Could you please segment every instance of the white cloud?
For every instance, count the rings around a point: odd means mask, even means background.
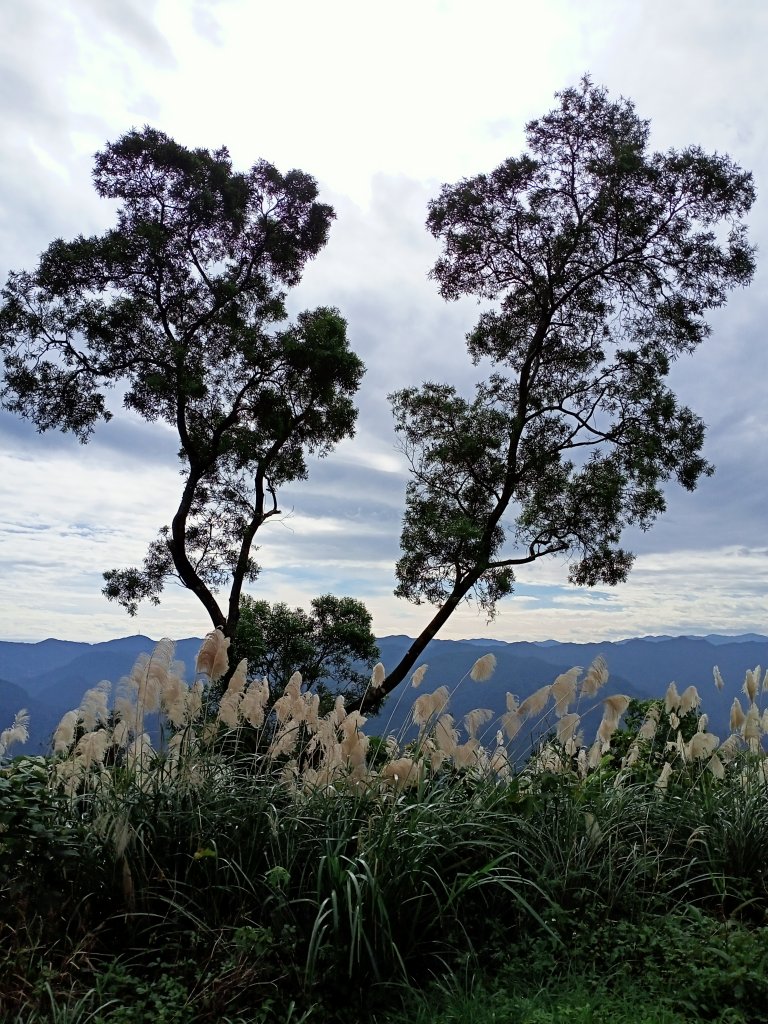
[[[443,304],[427,275],[438,248],[423,228],[427,202],[441,183],[491,168],[521,148],[524,122],[550,108],[553,93],[589,70],[613,91],[633,97],[659,148],[693,142],[726,152],[754,171],[759,192],[768,184],[765,118],[768,81],[763,71],[768,12],[760,0],[743,0],[737,14],[717,0],[584,1],[460,0],[394,0],[382,7],[346,0],[267,3],[262,0],[126,0],[116,5],[90,0],[32,1],[0,9],[0,275],[31,264],[52,238],[99,231],[110,223],[113,209],[94,195],[89,180],[92,152],[132,127],[151,122],[187,145],[228,146],[241,168],[260,157],[313,172],[338,215],[327,250],[310,266],[290,308],[336,304],[348,319],[350,340],[367,364],[357,437],[311,470],[309,481],[285,492],[284,506],[293,516],[259,538],[264,571],[255,591],[297,605],[333,587],[368,601],[379,633],[418,633],[431,611],[396,602],[391,595],[407,467],[395,444],[387,397],[392,390],[433,378],[469,388],[479,374],[466,358],[463,338],[478,313],[474,303]],[[495,636],[505,639],[589,639],[655,632],[764,631],[767,618],[764,540],[768,430],[764,414],[765,269],[713,319],[713,338],[672,376],[683,397],[709,422],[708,451],[719,471],[692,496],[671,490],[669,512],[648,535],[629,538],[639,557],[629,583],[594,594],[566,587],[567,567],[557,559],[520,574],[519,595],[504,603],[491,626],[471,609],[460,609],[440,636]],[[206,618],[191,595],[173,589],[159,609],[143,609],[133,622],[99,595],[103,569],[139,562],[159,526],[169,521],[178,499],[179,480],[172,436],[137,422],[113,423],[87,449],[0,419],[0,636],[17,639],[102,639],[135,630],[181,636],[206,631]],[[760,203],[750,223],[765,251],[768,223]]]

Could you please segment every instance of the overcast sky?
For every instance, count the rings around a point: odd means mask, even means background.
[[[320,593],[352,594],[368,603],[377,634],[418,633],[431,614],[392,597],[406,476],[386,397],[391,390],[428,380],[475,381],[463,342],[479,311],[471,301],[446,305],[427,276],[438,249],[424,227],[427,203],[443,183],[488,170],[522,149],[524,124],[554,106],[553,94],[588,72],[611,92],[633,98],[640,116],[650,118],[655,148],[692,144],[725,152],[754,173],[759,199],[750,217],[752,238],[761,248],[755,281],[712,318],[713,334],[699,351],[674,370],[677,391],[709,424],[706,454],[718,470],[692,494],[669,489],[669,510],[649,533],[630,538],[638,557],[630,581],[614,589],[579,590],[566,584],[567,566],[556,560],[521,571],[516,595],[503,602],[492,625],[472,607],[457,613],[440,636],[593,641],[649,634],[768,632],[768,427],[766,385],[768,140],[766,136],[768,5],[758,0],[422,0],[26,0],[0,5],[0,282],[11,269],[31,268],[51,239],[107,229],[113,211],[93,193],[90,175],[93,152],[133,127],[151,124],[188,146],[228,147],[238,170],[261,158],[313,174],[337,215],[328,246],[309,268],[289,307],[336,305],[348,320],[351,345],[366,363],[357,436],[312,470],[309,480],[282,495],[281,506],[293,514],[263,531],[258,559],[265,568],[253,594],[301,606]],[[85,447],[62,435],[39,436],[24,422],[0,413],[0,639],[36,641],[49,636],[94,642],[136,632],[177,638],[204,633],[210,625],[193,595],[172,587],[159,608],[143,608],[134,620],[100,596],[102,570],[141,563],[147,544],[175,511],[180,489],[175,439],[165,428],[118,416]]]

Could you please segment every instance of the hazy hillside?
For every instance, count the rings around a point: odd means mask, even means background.
[[[405,683],[391,696],[380,715],[371,721],[368,733],[401,731],[409,720],[413,702],[421,694],[445,684],[453,692],[450,709],[457,722],[472,708],[487,707],[498,717],[505,709],[505,693],[512,692],[521,699],[575,665],[586,668],[598,654],[606,659],[611,677],[603,695],[620,692],[639,698],[662,696],[671,680],[681,688],[693,683],[699,690],[710,718],[710,730],[725,738],[732,697],[739,694],[746,670],[760,664],[768,667],[768,638],[750,634],[739,637],[648,637],[611,643],[505,642],[477,638],[466,641],[433,640],[421,660],[430,666],[419,691]],[[27,751],[42,752],[63,712],[78,706],[85,689],[105,679],[115,684],[129,672],[138,654],[152,651],[155,642],[146,636],[131,636],[97,644],[78,643],[49,639],[36,644],[0,642],[0,728],[4,728],[22,706],[31,712],[31,733]],[[390,636],[378,640],[385,667],[393,667],[413,641],[406,636]],[[498,665],[493,677],[485,683],[473,683],[467,676],[476,658],[487,651],[495,654]],[[191,678],[201,639],[189,638],[177,642],[176,657],[185,664],[187,680]],[[713,685],[713,665],[718,665],[727,684],[720,694]],[[584,724],[599,721],[600,713],[596,707]]]

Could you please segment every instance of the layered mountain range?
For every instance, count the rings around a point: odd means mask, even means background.
[[[599,699],[614,692],[642,699],[663,696],[669,683],[674,681],[680,690],[693,683],[702,695],[702,708],[709,716],[709,730],[723,738],[727,735],[729,710],[735,696],[740,696],[746,670],[768,665],[768,637],[752,633],[736,636],[657,636],[595,643],[513,642],[479,639],[461,641],[435,640],[428,647],[422,660],[430,666],[418,691],[406,682],[390,696],[379,715],[372,718],[365,730],[370,733],[407,735],[414,699],[444,684],[451,692],[450,711],[458,723],[469,710],[486,707],[493,713],[488,729],[495,733],[495,721],[506,709],[507,691],[522,699],[573,666],[588,667],[598,654],[606,660],[611,678],[605,688],[590,704],[579,707],[588,741],[591,720],[596,730],[600,717]],[[30,710],[30,739],[24,747],[14,746],[12,753],[41,753],[47,751],[53,729],[66,711],[78,707],[85,690],[106,679],[115,684],[128,673],[139,654],[152,651],[155,641],[140,635],[94,644],[48,639],[38,643],[0,642],[0,729],[8,726],[20,707]],[[393,667],[412,642],[407,636],[387,636],[378,641],[384,667]],[[184,663],[187,679],[193,679],[195,657],[202,642],[198,637],[176,642],[176,657]],[[484,653],[496,655],[496,670],[488,681],[476,684],[468,676],[475,660]],[[713,681],[713,666],[718,665],[726,686],[718,692]]]

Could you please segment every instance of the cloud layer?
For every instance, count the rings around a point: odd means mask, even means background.
[[[92,152],[132,127],[151,122],[187,145],[228,146],[238,167],[264,156],[282,168],[297,166],[315,175],[338,216],[329,242],[289,301],[292,311],[318,304],[338,306],[349,322],[349,337],[366,364],[357,437],[311,469],[310,479],[280,495],[285,518],[264,531],[257,557],[264,569],[254,593],[300,605],[322,592],[349,593],[369,603],[378,634],[419,632],[430,612],[392,598],[407,467],[395,444],[387,395],[399,387],[434,379],[469,387],[479,374],[466,357],[463,338],[478,314],[473,302],[443,303],[427,276],[438,249],[423,227],[427,203],[443,182],[489,169],[521,149],[523,124],[551,107],[553,93],[588,71],[615,94],[629,95],[651,123],[658,148],[694,143],[728,153],[754,173],[759,196],[768,184],[765,54],[768,14],[759,1],[740,4],[737,18],[721,2],[523,2],[427,0],[418,4],[395,0],[381,8],[347,0],[269,4],[249,0],[49,3],[32,0],[0,10],[0,275],[31,265],[52,238],[100,231],[111,223],[113,208],[96,197],[89,182]],[[583,640],[653,633],[766,631],[768,563],[765,528],[768,432],[764,412],[766,271],[761,261],[755,283],[712,318],[712,338],[673,372],[679,395],[709,423],[707,454],[719,471],[692,495],[670,489],[668,512],[651,532],[630,538],[638,559],[630,582],[610,591],[578,591],[565,585],[567,568],[557,561],[533,567],[490,625],[471,608],[459,611],[440,636]],[[27,424],[0,413],[0,638],[99,640],[133,631],[180,636],[204,632],[207,620],[191,595],[172,589],[159,609],[142,609],[134,622],[99,596],[103,569],[139,562],[158,527],[171,520],[180,489],[172,432],[118,416],[86,448],[61,435],[38,436]],[[752,237],[767,250],[768,220],[760,201],[751,218]]]

